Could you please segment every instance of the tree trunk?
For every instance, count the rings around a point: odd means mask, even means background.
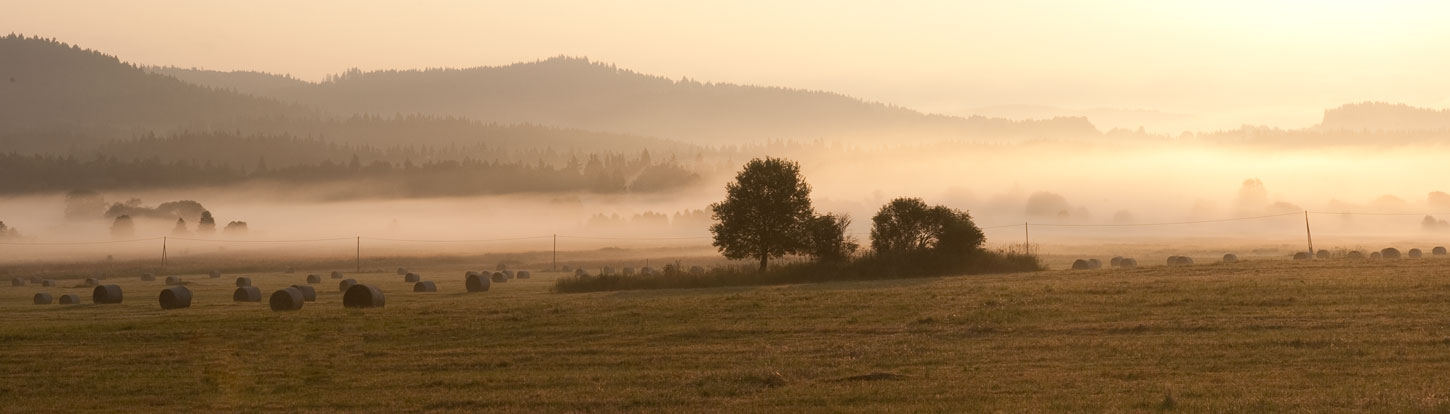
[[[764,254],[760,257],[760,271],[763,272],[767,270],[768,262],[768,255]]]

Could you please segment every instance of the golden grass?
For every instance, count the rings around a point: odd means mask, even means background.
[[[1106,412],[1134,411],[1219,412],[1450,412],[1450,260],[1428,259],[1387,262],[1252,260],[1240,264],[1038,273],[758,287],[558,295],[547,292],[560,272],[494,285],[490,293],[464,294],[462,267],[409,267],[439,285],[439,293],[415,293],[392,272],[346,275],[381,287],[388,295],[386,309],[344,310],[333,278],[318,285],[319,298],[298,312],[272,313],[264,303],[232,304],[233,274],[210,280],[203,274],[184,275],[195,295],[192,308],[162,312],[155,300],[164,284],[131,277],[107,279],[126,289],[122,305],[30,305],[33,292],[80,293],[89,304],[89,289],[0,286],[0,412],[154,412],[158,411],[289,412]],[[328,269],[300,269],[295,274],[247,273],[266,294]]]

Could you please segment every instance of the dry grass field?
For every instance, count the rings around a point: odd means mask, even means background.
[[[464,294],[463,267],[414,268],[426,280],[438,282],[439,293],[416,293],[392,271],[346,275],[386,291],[386,308],[347,311],[325,269],[300,269],[294,274],[247,273],[267,296],[275,289],[304,282],[307,273],[323,274],[318,299],[297,312],[272,313],[265,303],[232,303],[234,273],[213,280],[202,274],[182,275],[196,295],[190,309],[162,311],[156,301],[163,284],[122,276],[104,280],[124,287],[124,304],[91,305],[90,289],[0,286],[0,412],[883,412],[1450,412],[1450,259],[1291,262],[1265,259],[1233,264],[1093,270],[742,288],[571,294],[550,293],[555,272],[495,285],[488,293]],[[31,305],[31,294],[81,294],[83,305]]]

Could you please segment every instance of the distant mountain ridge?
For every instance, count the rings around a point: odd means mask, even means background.
[[[998,118],[933,115],[829,92],[668,79],[627,70],[581,58],[557,57],[528,63],[461,69],[397,70],[365,72],[352,70],[318,83],[244,81],[238,78],[256,78],[256,72],[214,72],[175,68],[153,68],[149,70],[202,85],[317,107],[338,114],[421,114],[470,118],[484,122],[528,123],[676,139],[701,144],[731,144],[776,139],[811,140],[819,139],[882,143],[929,140],[1054,139],[1094,137],[1101,133],[1084,117],[1016,121]]]
[[[148,72],[100,52],[36,37],[13,35],[0,37],[0,132],[17,133],[48,133],[62,131],[75,134],[112,135],[131,130],[145,130],[248,117],[314,116],[316,111],[300,106],[283,104],[275,100],[242,95],[181,82],[172,77]]]
[[[1443,110],[1415,107],[1404,104],[1394,104],[1382,102],[1363,102],[1343,105],[1339,107],[1326,110],[1322,122],[1315,128],[1326,130],[1372,131],[1393,132],[1406,132],[1417,131],[1421,132],[1450,130],[1450,110]]]
[[[657,149],[688,151],[687,145],[660,139],[527,124],[498,125],[466,119],[432,116],[337,116],[307,105],[284,103],[255,91],[306,83],[282,76],[251,72],[182,71],[193,82],[186,82],[167,74],[153,73],[109,55],[45,38],[10,35],[0,38],[0,152],[41,153],[78,153],[113,140],[191,131],[224,131],[233,136],[256,134],[327,139],[331,142],[380,146],[436,146],[484,144],[505,148],[548,148],[594,152]]]

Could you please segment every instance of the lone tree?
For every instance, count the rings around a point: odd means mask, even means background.
[[[887,254],[931,250],[951,254],[969,254],[979,251],[985,240],[983,233],[973,222],[968,213],[943,206],[929,206],[918,198],[898,198],[883,206],[873,219],[873,227],[871,232],[872,246],[878,253]]]
[[[172,235],[179,236],[184,236],[189,233],[184,218],[178,218],[174,227],[172,231]]]
[[[216,224],[213,215],[208,211],[203,211],[200,218],[197,230],[198,233],[205,235],[209,235],[214,233],[216,229]]]
[[[749,161],[733,182],[726,185],[727,195],[726,200],[710,205],[716,223],[709,228],[714,235],[714,244],[725,257],[732,259],[752,258],[760,261],[760,270],[766,270],[770,259],[803,252],[807,246],[809,238],[805,228],[814,215],[809,197],[810,187],[801,176],[798,162],[769,157]]]
[[[129,215],[121,215],[116,217],[110,229],[113,238],[120,239],[124,239],[131,238],[134,234],[134,223],[132,219]]]

